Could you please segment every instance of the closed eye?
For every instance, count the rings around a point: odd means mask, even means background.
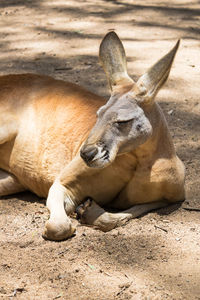
[[[119,120],[115,122],[120,125],[127,124],[132,121],[134,120],[132,119],[128,120]]]

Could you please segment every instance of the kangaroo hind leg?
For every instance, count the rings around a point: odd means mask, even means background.
[[[124,224],[131,219],[136,218],[152,210],[164,207],[168,204],[167,203],[163,201],[151,203],[146,204],[136,205],[128,209],[118,213],[113,213],[107,212],[96,203],[92,200],[88,199],[86,202],[78,207],[77,210],[78,215],[80,218],[81,223],[90,225],[94,225],[96,228],[101,230],[105,232],[112,230],[112,229],[121,225]]]
[[[7,172],[0,169],[0,196],[4,196],[9,195],[20,192],[25,190],[26,189],[22,186],[14,175],[10,174]]]
[[[13,139],[17,134],[18,123],[15,116],[13,115],[8,115],[4,112],[0,119],[0,144],[4,144],[4,143],[9,141]]]

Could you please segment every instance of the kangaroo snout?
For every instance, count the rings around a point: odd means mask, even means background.
[[[83,160],[87,163],[92,161],[97,154],[98,152],[98,148],[97,148],[93,146],[83,146],[81,150],[80,151],[80,155]]]

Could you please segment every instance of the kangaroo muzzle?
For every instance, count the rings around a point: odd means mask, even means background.
[[[92,147],[90,146],[83,146],[80,152],[80,155],[83,160],[87,163],[91,162],[94,159],[98,152],[98,148],[97,148],[93,146]]]

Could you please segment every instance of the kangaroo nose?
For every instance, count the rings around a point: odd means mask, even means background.
[[[93,160],[93,159],[96,155],[98,153],[98,149],[94,147],[83,147],[80,152],[80,155],[83,160],[87,162],[89,162]]]

